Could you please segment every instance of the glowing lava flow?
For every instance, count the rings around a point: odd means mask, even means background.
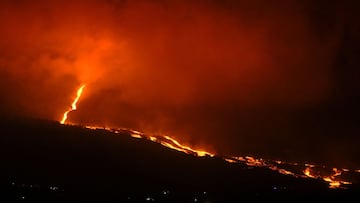
[[[347,173],[346,176],[353,172],[359,173],[360,170],[341,169],[333,168],[327,168],[324,166],[318,166],[311,164],[303,164],[291,162],[287,162],[278,160],[271,160],[259,158],[255,158],[250,156],[240,157],[242,156],[231,156],[229,157],[221,157],[225,162],[236,164],[244,164],[248,167],[263,167],[277,172],[281,174],[288,175],[298,178],[306,178],[319,179],[324,181],[329,184],[329,188],[344,188],[344,185],[352,184],[351,182],[342,180],[340,179],[342,174]],[[204,156],[208,156],[212,157],[217,155],[206,151],[195,149],[180,143],[180,142],[171,137],[163,135],[148,135],[135,130],[123,128],[113,128],[94,126],[81,126],[85,128],[95,130],[105,130],[112,133],[126,135],[139,139],[146,139],[172,149],[188,154],[199,157]],[[60,123],[64,125],[68,117],[68,113],[77,109],[76,105],[82,94],[85,85],[82,85],[77,91],[77,95],[72,104],[70,109],[64,113],[63,117]]]
[[[277,160],[271,160],[259,158],[255,158],[250,156],[240,157],[242,156],[232,156],[230,157],[220,157],[225,161],[229,163],[236,164],[244,164],[250,168],[255,167],[260,167],[267,168],[271,170],[275,171],[281,174],[288,175],[298,178],[307,178],[318,179],[326,182],[329,186],[329,188],[345,188],[345,185],[353,184],[351,182],[342,180],[340,176],[344,173],[350,174],[354,172],[359,172],[359,170],[342,169],[332,168],[328,168],[324,166],[317,166],[313,164],[302,164],[294,162],[289,162]],[[134,130],[123,128],[114,128],[94,126],[85,126],[85,128],[95,130],[103,130],[117,134],[128,135],[134,138],[140,139],[144,139],[149,140],[153,142],[158,143],[168,148],[172,149],[191,155],[200,157],[205,156],[209,156],[211,157],[216,156],[215,154],[202,150],[195,149],[180,143],[180,142],[173,138],[165,135],[148,135],[144,133]]]
[[[71,105],[71,108],[65,112],[64,112],[62,120],[60,122],[61,124],[65,124],[66,121],[68,117],[68,113],[77,109],[77,103],[81,96],[84,88],[85,86],[86,85],[83,85],[77,90],[77,94],[74,100]]]
[[[316,166],[313,166],[305,168],[304,172],[305,176],[312,178],[319,179],[321,179],[328,183],[330,188],[337,188],[342,186],[343,185],[353,184],[351,182],[345,181],[336,178],[340,176],[341,176],[343,172],[349,172],[349,169],[341,169],[333,168],[332,170],[333,174],[332,175],[322,176],[317,174],[313,174],[313,168]]]

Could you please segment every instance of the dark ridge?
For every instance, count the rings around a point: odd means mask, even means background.
[[[258,199],[262,200],[277,199],[291,200],[298,199],[311,200],[315,198],[328,199],[342,199],[352,198],[359,199],[359,185],[353,185],[348,189],[329,189],[325,183],[319,180],[298,178],[279,174],[266,168],[253,168],[240,164],[230,164],[217,157],[195,157],[164,147],[159,144],[143,139],[135,139],[126,134],[116,134],[103,130],[91,130],[76,126],[61,125],[57,122],[44,120],[12,118],[14,119],[3,119],[0,123],[1,132],[0,141],[0,189],[1,193],[0,200],[43,200],[58,202],[77,200],[85,201],[90,200],[106,200],[157,202],[189,202],[202,201],[219,202],[240,201],[246,199]]]

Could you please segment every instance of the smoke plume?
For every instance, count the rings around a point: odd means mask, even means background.
[[[353,153],[351,142],[346,142],[358,131],[352,114],[346,115],[347,109],[336,110],[344,95],[337,90],[347,90],[346,98],[354,98],[353,87],[360,83],[354,78],[357,55],[347,56],[353,48],[343,46],[352,43],[360,27],[349,23],[355,12],[351,13],[352,5],[335,1],[262,1],[211,0],[191,1],[150,0],[126,1],[121,0],[93,1],[1,1],[0,6],[0,68],[1,116],[16,115],[59,120],[71,102],[77,88],[83,84],[87,84],[77,110],[71,113],[69,120],[75,123],[134,128],[146,132],[169,134],[188,144],[227,154],[257,154],[290,158],[311,153],[315,156],[339,160],[340,154],[346,156]],[[338,68],[345,65],[340,60],[347,60],[347,66]]]

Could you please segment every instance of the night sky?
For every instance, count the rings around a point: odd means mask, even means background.
[[[246,154],[293,159],[335,163],[341,165],[360,165],[358,148],[360,128],[359,122],[360,84],[360,7],[356,1],[304,0],[251,1],[246,0],[127,0],[52,1],[2,0],[0,6],[0,117],[29,117],[56,120],[60,120],[63,113],[70,105],[79,85],[86,84],[83,95],[78,104],[78,110],[68,114],[72,123],[131,128],[146,132],[170,135],[185,143],[221,154],[242,155]]]

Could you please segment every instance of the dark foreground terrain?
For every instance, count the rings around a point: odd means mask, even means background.
[[[358,184],[353,184],[347,189],[329,189],[326,183],[320,180],[299,178],[279,174],[266,168],[250,167],[240,164],[230,164],[217,157],[196,157],[172,150],[147,140],[133,138],[127,135],[115,134],[102,130],[91,130],[73,126],[65,126],[53,121],[49,121],[26,119],[2,119],[0,126],[1,131],[0,142],[0,202],[21,201],[32,200],[36,201],[43,200],[51,202],[85,201],[90,200],[105,202],[115,200],[119,202],[239,202],[243,200],[285,200],[289,201],[298,200],[351,200],[357,202],[360,198],[360,189]]]

